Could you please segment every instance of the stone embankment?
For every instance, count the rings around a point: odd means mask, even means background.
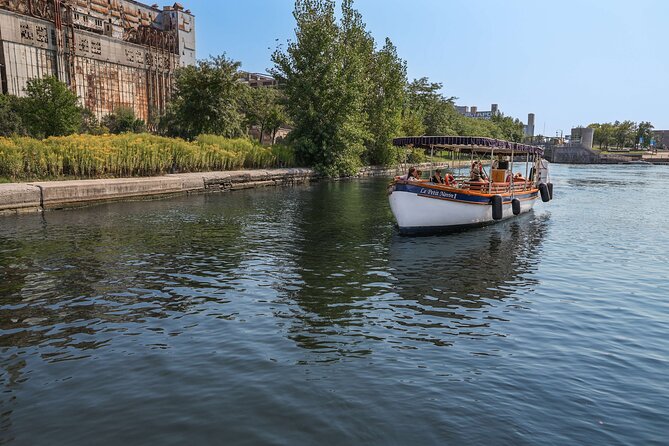
[[[319,179],[319,175],[313,169],[305,168],[285,168],[279,169],[209,172],[176,174],[154,177],[108,179],[52,181],[0,184],[0,214],[11,214],[86,205],[97,202],[148,197],[164,196],[212,191],[228,191],[253,188],[300,184]],[[406,169],[389,169],[381,167],[364,167],[360,171],[357,176],[369,176],[390,175]],[[420,165],[424,171],[437,166],[429,163]]]
[[[559,146],[548,147],[545,151],[544,157],[552,163],[575,164],[615,164],[626,163],[631,160],[623,155],[609,154],[602,154],[592,149],[583,146],[579,144]]]

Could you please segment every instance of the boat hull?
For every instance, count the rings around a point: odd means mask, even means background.
[[[457,231],[469,228],[482,226],[513,217],[512,198],[520,199],[520,214],[528,212],[532,209],[538,197],[538,190],[518,192],[513,197],[509,194],[500,194],[503,199],[501,220],[493,220],[492,194],[473,194],[455,189],[447,190],[412,184],[395,184],[391,189],[389,198],[390,206],[398,225],[401,234],[413,234]]]

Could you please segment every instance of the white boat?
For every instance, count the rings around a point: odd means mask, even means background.
[[[445,232],[480,226],[507,219],[530,211],[539,197],[546,203],[552,198],[552,186],[548,177],[548,162],[542,159],[543,148],[488,138],[471,137],[421,136],[394,139],[394,145],[457,153],[459,157],[465,156],[472,164],[480,160],[482,156],[491,159],[491,168],[489,174],[484,167],[479,178],[468,175],[454,178],[453,184],[441,184],[408,176],[395,178],[389,189],[390,206],[402,234]],[[521,172],[514,174],[514,161],[521,157],[525,160],[525,176]]]

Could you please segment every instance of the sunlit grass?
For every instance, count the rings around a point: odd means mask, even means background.
[[[295,162],[293,151],[285,146],[265,147],[245,138],[231,139],[210,135],[202,135],[193,142],[147,134],[125,134],[121,135],[76,135],[39,140],[25,137],[0,138],[0,176],[12,181],[21,180],[53,178],[91,178],[150,176],[170,173],[294,166]]]

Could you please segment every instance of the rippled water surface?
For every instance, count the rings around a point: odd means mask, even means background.
[[[664,200],[669,166],[553,166],[556,199],[548,204],[538,203],[533,213],[493,226],[452,235],[416,238],[400,237],[394,229],[386,195],[387,179],[328,182],[292,188],[204,195],[147,202],[128,202],[0,219],[0,442],[20,445],[123,444],[516,444],[668,444],[669,438],[669,209]]]

